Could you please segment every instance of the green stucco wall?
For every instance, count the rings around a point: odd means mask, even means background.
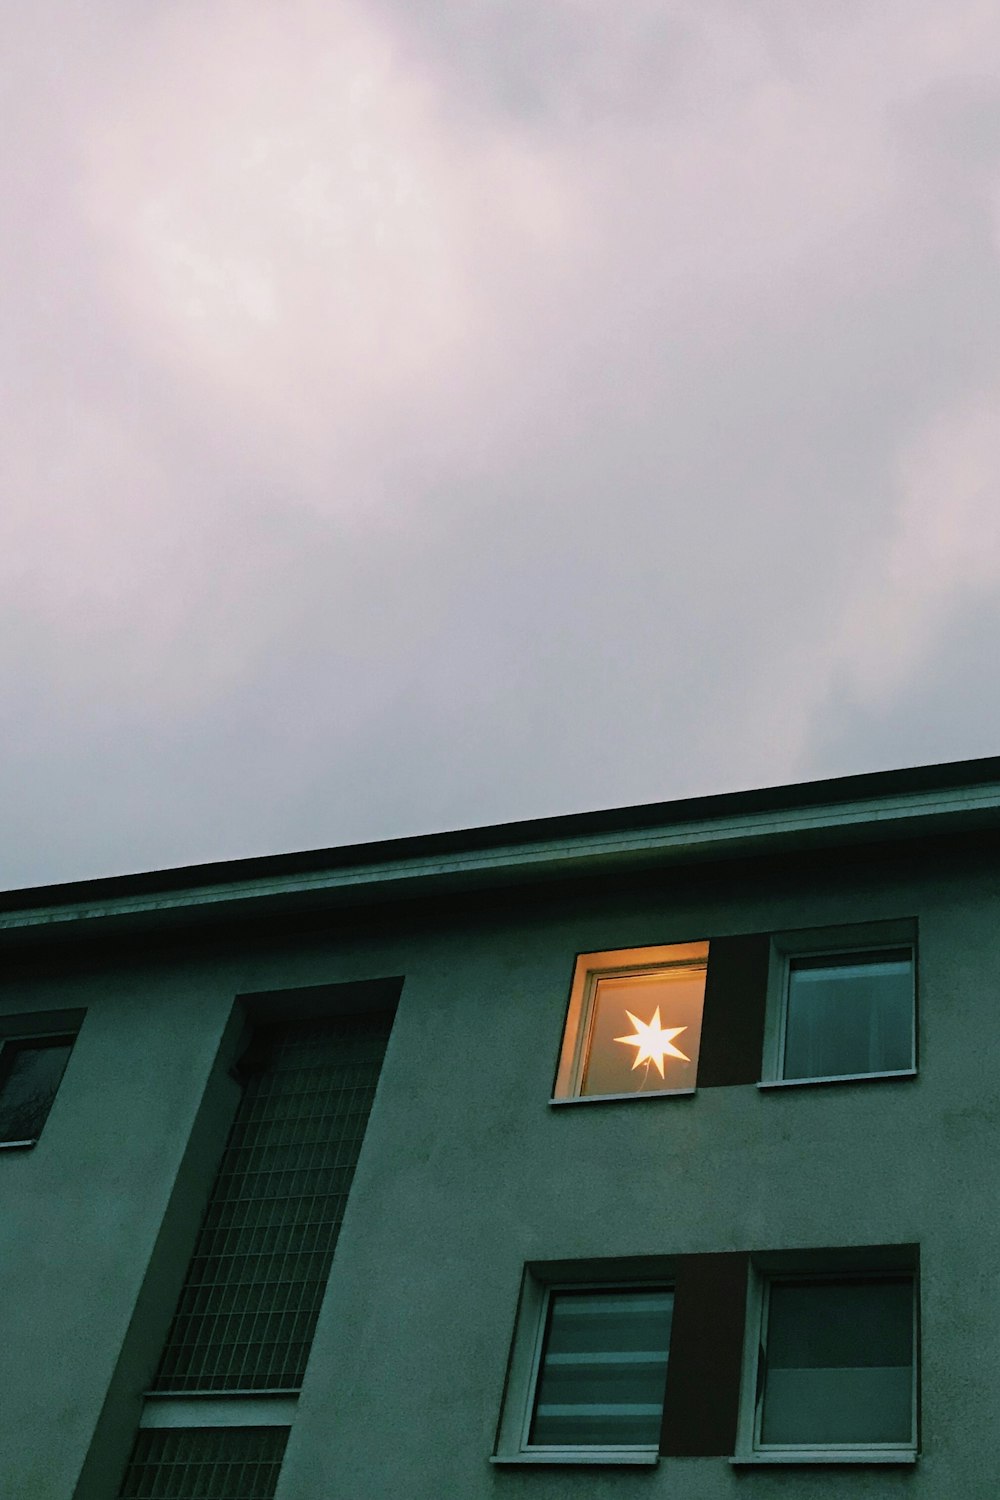
[[[133,1425],[156,1343],[235,1095],[225,1072],[236,995],[402,974],[406,979],[278,1490],[278,1500],[454,1500],[755,1497],[990,1497],[1000,1364],[1000,1282],[995,1267],[1000,1221],[994,1184],[1000,1132],[994,1018],[1000,986],[1000,889],[992,850],[909,845],[901,857],[883,853],[699,867],[628,884],[596,882],[366,912],[347,910],[195,940],[181,929],[146,946],[65,947],[13,958],[2,1013],[86,1006],[87,1016],[43,1136],[33,1151],[0,1153],[0,1273],[4,1295],[0,1347],[0,1493],[18,1500],[97,1498],[101,1478],[85,1460],[98,1431],[109,1455]],[[921,1245],[921,1458],[912,1469],[735,1470],[723,1459],[666,1459],[648,1470],[496,1469],[490,1463],[524,1261],[905,1242]],[[919,920],[918,1078],[763,1092],[752,1086],[704,1089],[692,1097],[552,1107],[548,1103],[575,953],[744,933],[906,918]]]

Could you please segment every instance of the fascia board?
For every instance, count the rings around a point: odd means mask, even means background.
[[[364,903],[468,887],[529,884],[560,876],[597,874],[623,867],[735,857],[848,843],[871,843],[994,826],[1000,822],[1000,786],[994,783],[928,794],[907,794],[826,806],[820,805],[599,833],[467,850],[442,856],[426,855],[217,883],[0,912],[0,933],[43,927],[188,914],[220,915],[260,909],[276,903],[307,907],[341,899]]]

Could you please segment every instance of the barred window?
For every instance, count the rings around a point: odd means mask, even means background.
[[[263,1069],[249,1080],[222,1160],[154,1386],[157,1391],[290,1390],[300,1385],[370,1111],[392,1018],[380,1013],[275,1028],[266,1038],[270,1055]]]
[[[120,1493],[121,1500],[206,1500],[270,1500],[275,1490],[289,1431],[288,1427],[209,1427],[188,1429],[141,1429]]]
[[[377,1012],[259,1028],[244,1061],[251,1070],[219,1168],[120,1495],[121,1500],[155,1496],[178,1500],[268,1500],[274,1493],[296,1392],[300,1387],[377,1084],[392,1019],[391,1013]]]

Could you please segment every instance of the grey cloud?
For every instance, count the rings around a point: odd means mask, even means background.
[[[829,768],[829,775],[848,774],[856,769],[899,764],[902,756],[908,756],[912,763],[931,763],[995,754],[1000,736],[1000,696],[996,689],[996,662],[1000,633],[1000,603],[995,599],[956,602],[954,610],[922,661],[919,674],[907,682],[904,689],[885,700],[860,700],[850,683],[841,680],[832,684],[827,698],[812,727],[808,752],[810,759]]]
[[[337,18],[305,0],[278,15],[262,0],[237,32],[180,6],[155,25],[102,3],[58,58],[33,41],[43,118],[32,128],[28,88],[7,168],[19,225],[0,252],[10,349],[0,544],[4,883],[26,883],[673,796],[981,750],[993,727],[978,690],[982,661],[965,638],[947,687],[939,653],[954,629],[963,553],[954,541],[944,594],[894,582],[934,515],[911,473],[931,453],[946,509],[991,397],[999,388],[996,103],[980,60],[1000,29],[973,6],[954,8],[949,48],[935,43],[936,6],[845,7],[810,22],[792,5],[637,8],[627,18],[596,4],[495,8],[360,5]],[[354,113],[326,95],[331,78],[349,86],[340,39],[372,82]],[[984,544],[971,607],[988,617],[1000,567]],[[906,650],[862,637],[888,595]],[[976,486],[955,526],[972,526],[988,501]],[[948,735],[925,732],[939,693]],[[175,87],[191,118],[170,115]],[[872,57],[896,27],[896,51]]]

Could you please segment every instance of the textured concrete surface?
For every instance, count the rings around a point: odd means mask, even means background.
[[[635,1494],[692,1499],[911,1495],[916,1500],[991,1497],[1000,1343],[996,1169],[1000,1124],[994,1029],[1000,983],[999,892],[993,848],[908,844],[902,851],[704,865],[627,883],[601,881],[325,915],[220,933],[211,946],[178,933],[147,947],[51,948],[16,960],[0,1006],[3,1014],[85,1005],[88,1013],[42,1139],[32,1151],[0,1153],[0,1268],[5,1302],[0,1354],[0,1464],[4,1493],[21,1500],[66,1500],[100,1493],[86,1454],[99,1434],[112,1467],[158,1353],[157,1339],[211,1173],[211,1146],[189,1151],[192,1129],[221,1144],[232,1093],[225,1066],[239,994],[404,974],[405,982],[279,1486],[278,1500],[602,1499]],[[921,1457],[913,1469],[734,1470],[725,1459],[663,1459],[653,1470],[497,1469],[490,1465],[522,1270],[525,1260],[855,1245],[919,1242],[921,1259]],[[583,951],[906,917],[918,919],[918,1078],[766,1092],[751,1086],[705,1089],[691,1097],[549,1107],[574,956]]]

